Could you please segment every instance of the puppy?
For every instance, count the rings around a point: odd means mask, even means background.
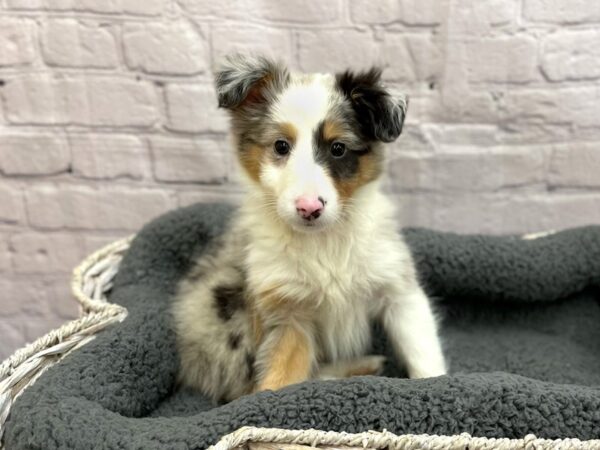
[[[385,165],[384,144],[399,138],[407,109],[407,98],[392,96],[380,83],[381,72],[375,68],[363,73],[317,74],[292,73],[270,59],[230,56],[215,74],[219,106],[229,111],[237,158],[247,181],[248,192],[244,202],[224,234],[197,261],[178,288],[173,311],[181,360],[180,381],[218,400],[228,401],[249,392],[277,389],[315,377],[325,378],[378,373],[383,358],[364,356],[370,345],[370,322],[380,320],[399,359],[403,361],[411,378],[440,376],[445,373],[445,364],[430,304],[418,281],[411,255],[398,230],[393,206],[379,190]]]

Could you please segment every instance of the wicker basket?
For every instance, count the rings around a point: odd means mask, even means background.
[[[112,324],[124,320],[128,311],[120,305],[107,303],[106,294],[112,287],[112,281],[118,270],[123,255],[129,247],[132,237],[111,244],[88,257],[73,272],[72,291],[81,308],[81,317],[64,325],[18,351],[0,365],[0,449],[4,449],[2,441],[4,426],[14,400],[48,368],[72,351],[92,340],[97,332]],[[266,428],[244,427],[220,439],[210,450],[304,450],[315,447],[322,450],[335,449],[387,449],[476,450],[481,449],[528,450],[540,449],[583,450],[600,449],[600,440],[581,441],[577,439],[545,440],[529,435],[522,439],[498,439],[473,437],[465,433],[453,436],[421,435],[395,435],[386,431],[380,432],[370,431],[358,434],[313,430],[287,430]]]
[[[116,322],[123,320],[127,314],[126,308],[106,302],[106,293],[112,288],[112,281],[117,272],[123,255],[128,248],[132,238],[130,237],[113,243],[94,253],[85,260],[74,270],[71,287],[74,295],[80,304],[80,318],[64,325],[17,351],[0,365],[0,449],[4,448],[2,442],[4,426],[12,405],[21,392],[32,384],[48,368],[72,351],[92,340],[97,332]]]
[[[208,450],[307,450],[317,448],[321,450],[360,450],[364,449],[393,450],[487,450],[495,449],[506,450],[595,450],[600,449],[600,440],[582,441],[575,439],[548,440],[540,439],[531,434],[522,439],[492,438],[483,438],[473,437],[466,433],[452,436],[424,435],[396,435],[386,431],[380,432],[371,431],[355,434],[340,432],[313,430],[287,430],[267,428],[243,427],[223,438]]]

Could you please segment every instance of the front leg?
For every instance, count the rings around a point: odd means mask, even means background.
[[[430,306],[429,300],[415,279],[407,286],[390,286],[386,304],[382,318],[384,328],[398,358],[405,363],[410,378],[422,378],[439,376],[446,373],[446,367],[438,334],[436,321]]]
[[[355,376],[380,375],[384,369],[385,357],[378,355],[366,355],[347,360],[343,360],[320,365],[316,375],[316,379],[325,380],[347,378]]]
[[[266,335],[259,351],[257,363],[259,369],[259,378],[257,382],[257,391],[270,390],[276,390],[286,386],[304,381],[310,378],[314,361],[314,351],[311,339],[308,332],[300,324],[291,322],[278,325]]]

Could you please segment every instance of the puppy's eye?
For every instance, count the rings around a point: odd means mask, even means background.
[[[283,140],[277,140],[274,145],[274,150],[275,148],[276,153],[283,156],[288,154],[290,150],[290,147],[289,143]]]
[[[346,148],[345,144],[338,142],[334,142],[331,146],[331,153],[333,157],[338,158],[342,157],[345,153],[346,152]]]

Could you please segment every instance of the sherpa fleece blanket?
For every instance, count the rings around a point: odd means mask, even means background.
[[[202,449],[243,425],[356,432],[386,429],[395,433],[457,434],[465,431],[475,436],[521,438],[530,432],[542,438],[600,438],[600,226],[568,230],[530,241],[516,237],[466,236],[411,228],[403,231],[417,261],[422,280],[443,320],[442,335],[452,374],[434,379],[408,380],[395,362],[379,329],[372,352],[387,354],[390,359],[384,376],[299,384],[279,391],[246,396],[225,405],[214,405],[200,394],[176,388],[175,382],[178,360],[168,307],[177,282],[186,271],[192,259],[203,252],[208,242],[221,232],[233,209],[222,205],[198,205],[167,214],[142,229],[122,263],[110,300],[129,308],[128,319],[108,330],[43,374],[15,403],[7,425],[6,442],[8,449]]]

